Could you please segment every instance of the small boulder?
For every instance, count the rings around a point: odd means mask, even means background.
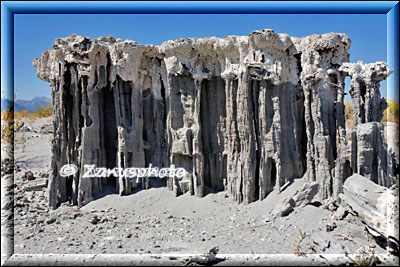
[[[331,223],[333,224],[327,224],[326,227],[326,231],[329,232],[333,231],[336,227],[337,229],[337,227],[336,223]]]
[[[95,225],[100,221],[97,215],[95,215],[91,218],[90,223],[91,223]]]
[[[56,218],[54,217],[52,217],[46,220],[47,225],[48,224],[51,224],[55,222],[56,222]]]
[[[35,177],[31,171],[27,171],[27,173],[26,171],[23,177],[24,178],[28,180],[29,181],[34,180],[35,178]]]
[[[293,198],[288,198],[283,201],[279,209],[279,216],[282,217],[289,215],[293,210],[296,205],[295,200],[294,202]]]
[[[295,202],[296,206],[301,207],[303,207],[309,204],[317,193],[318,193],[319,185],[316,181],[312,183],[305,183],[299,191],[297,191],[293,197],[293,199]]]
[[[330,246],[330,241],[325,239],[319,238],[315,238],[313,241],[313,243],[319,247],[321,251],[326,251]]]
[[[292,197],[289,197],[280,202],[277,206],[272,213],[272,216],[275,217],[280,216],[278,217],[283,217],[288,215],[293,211],[295,207],[303,207],[310,203],[314,197],[318,192],[319,185],[315,182],[311,183],[305,183],[300,190],[296,191]]]
[[[30,180],[30,182],[29,182],[24,185],[25,191],[38,191],[42,190],[42,189],[47,187],[48,183],[48,179],[44,178],[45,179]]]
[[[334,219],[338,220],[342,220],[347,216],[348,212],[346,208],[342,206],[338,207],[340,208],[337,208],[336,212],[334,214]]]

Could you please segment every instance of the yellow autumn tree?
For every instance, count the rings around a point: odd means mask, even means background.
[[[47,117],[52,116],[52,105],[48,105],[44,107],[40,107],[35,110],[32,115],[34,118]]]
[[[383,114],[382,122],[393,122],[399,125],[399,101],[397,101],[393,98],[389,98],[391,99],[387,99],[386,101],[388,105]]]

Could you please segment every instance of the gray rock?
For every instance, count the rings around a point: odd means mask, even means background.
[[[331,242],[328,240],[320,238],[315,238],[313,241],[313,243],[317,245],[320,249],[322,251],[326,251],[330,246]]]
[[[278,216],[280,217],[284,217],[288,215],[293,211],[295,207],[303,207],[310,203],[314,197],[318,193],[319,183],[310,183],[306,182],[301,189],[295,192],[292,197],[285,198],[284,200],[280,201],[272,212],[272,217],[274,218]]]
[[[39,179],[31,180],[25,184],[24,183],[24,187],[25,191],[38,191],[43,189],[47,187],[48,183],[48,179],[46,178],[42,178],[44,179]]]
[[[344,254],[349,253],[349,251],[346,251],[345,247],[339,243],[337,242],[331,242],[328,248],[326,248],[325,253],[328,254],[339,254],[346,255]]]
[[[317,194],[318,193],[319,185],[319,184],[315,182],[313,183],[305,183],[301,189],[294,194],[293,199],[295,203],[295,206],[302,207],[308,205]]]
[[[389,187],[394,183],[394,167],[392,155],[388,152],[387,145],[384,139],[384,127],[383,123],[377,122],[369,122],[363,124],[357,125],[356,131],[352,137],[353,148],[354,166],[355,171],[359,174],[382,186]]]
[[[333,230],[337,228],[337,227],[336,223],[331,223],[333,224],[327,224],[326,227],[326,232],[330,232],[335,231]]]
[[[95,216],[94,216],[90,219],[90,223],[91,223],[95,225],[99,222],[100,222],[100,220],[96,214]]]
[[[54,217],[52,217],[46,220],[47,225],[48,224],[51,224],[55,222],[56,222],[56,218]]]
[[[384,159],[369,171],[367,164],[383,155],[380,122],[384,105],[380,96],[379,83],[392,72],[384,62],[365,64],[361,62],[349,63],[350,40],[345,34],[331,33],[295,38],[266,29],[244,36],[230,36],[223,38],[188,38],[167,41],[158,46],[138,44],[130,40],[123,41],[110,36],[93,39],[76,35],[56,39],[54,46],[33,62],[39,78],[50,83],[53,91],[54,115],[52,153],[52,172],[49,178],[49,207],[56,208],[60,203],[68,201],[70,191],[74,205],[82,206],[91,201],[96,193],[101,193],[105,178],[82,179],[83,172],[78,172],[67,179],[61,176],[58,169],[65,164],[75,162],[79,171],[86,164],[110,168],[129,166],[141,167],[174,165],[187,170],[183,178],[167,177],[167,187],[177,196],[186,192],[199,197],[204,197],[206,188],[212,191],[226,190],[230,198],[239,203],[248,203],[264,199],[275,187],[279,190],[293,178],[302,177],[308,181],[317,183],[320,200],[338,196],[343,190],[343,182],[354,172],[361,170],[379,184],[390,184],[393,179],[392,158]],[[357,131],[352,140],[352,149],[347,145],[344,112],[344,83],[346,76],[352,77],[351,94],[354,107]],[[148,189],[150,185],[148,177],[130,180],[119,176],[116,182],[117,191],[122,195],[130,194],[134,188]],[[298,205],[307,205],[315,192],[315,186],[297,196]],[[371,131],[363,132],[366,123],[375,123]],[[357,160],[358,155],[365,155],[365,161]],[[370,144],[376,151],[367,151]],[[284,208],[290,210],[290,204]]]
[[[43,125],[40,129],[39,132],[43,134],[51,134],[53,131],[52,125],[49,124],[45,124],[47,125]]]
[[[346,208],[341,206],[336,210],[336,212],[334,214],[334,218],[337,220],[342,220],[347,216],[348,212]]]
[[[23,178],[27,179],[29,181],[36,179],[35,178],[34,174],[30,171],[28,171],[24,173]]]
[[[292,213],[293,209],[295,206],[296,205],[294,200],[291,198],[287,199],[289,200],[283,202],[283,204],[280,209],[280,216],[282,217],[287,216],[291,211]]]

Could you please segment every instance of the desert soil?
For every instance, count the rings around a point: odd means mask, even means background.
[[[302,186],[303,180],[297,179],[279,194],[275,189],[266,199],[249,204],[235,204],[224,192],[210,193],[201,199],[187,194],[177,197],[163,185],[164,181],[152,179],[151,183],[153,187],[148,190],[137,190],[128,196],[120,196],[111,189],[87,205],[80,209],[65,203],[56,210],[48,210],[47,205],[47,195],[45,187],[31,191],[27,189],[33,182],[47,179],[50,172],[51,155],[50,148],[52,133],[45,129],[51,129],[50,117],[29,122],[25,121],[26,128],[17,134],[17,138],[25,137],[25,147],[19,141],[16,146],[15,161],[18,168],[15,177],[15,253],[20,254],[98,254],[134,254],[205,253],[217,245],[221,254],[293,254],[300,237],[299,230],[307,233],[306,237],[299,247],[300,253],[315,254],[336,254],[355,253],[360,247],[367,246],[374,248],[376,254],[386,253],[385,249],[378,245],[365,231],[365,226],[350,214],[339,220],[337,212],[331,211],[316,200],[303,208],[296,207],[289,216],[273,218],[270,214],[279,201],[291,195]],[[36,179],[28,182],[23,175],[30,170]]]

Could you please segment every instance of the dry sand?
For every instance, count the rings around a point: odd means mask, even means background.
[[[28,127],[35,132],[18,132],[17,139],[24,135],[27,139],[24,150],[21,144],[16,145],[15,161],[20,170],[15,176],[16,189],[15,228],[15,253],[91,254],[95,253],[110,254],[137,254],[204,253],[217,245],[221,254],[284,254],[293,255],[295,246],[300,236],[299,230],[304,231],[308,234],[300,247],[301,252],[309,254],[335,254],[354,253],[361,247],[369,245],[374,248],[376,253],[387,253],[384,249],[367,236],[363,224],[350,214],[342,220],[335,219],[335,213],[325,208],[317,201],[302,208],[297,207],[289,216],[273,219],[271,213],[275,206],[283,199],[291,195],[303,185],[303,180],[297,179],[279,194],[276,190],[270,193],[266,199],[249,204],[236,204],[223,192],[211,193],[201,199],[187,194],[175,198],[172,192],[163,186],[164,181],[157,179],[150,180],[153,187],[148,190],[137,190],[128,196],[120,196],[114,192],[112,188],[81,209],[66,203],[53,212],[47,209],[47,196],[45,188],[35,191],[25,191],[29,183],[21,178],[26,171],[31,171],[37,179],[45,179],[50,171],[50,145],[52,134],[39,132],[43,125],[50,124],[50,119],[41,119],[34,122]],[[337,224],[333,231],[327,232],[327,226]]]

